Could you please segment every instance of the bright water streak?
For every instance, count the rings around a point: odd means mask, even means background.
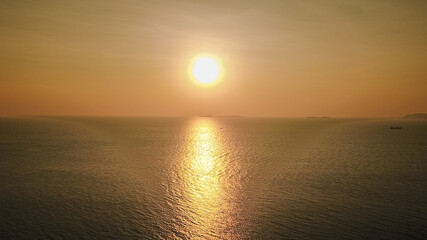
[[[0,237],[5,238],[45,239],[50,238],[119,239],[130,238],[153,239],[377,239],[422,239],[427,230],[426,182],[427,170],[427,122],[414,120],[300,119],[193,118],[189,119],[109,118],[2,118],[0,124]],[[403,130],[389,130],[390,125],[401,125]]]

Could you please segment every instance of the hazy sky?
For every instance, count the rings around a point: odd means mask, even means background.
[[[0,115],[126,115],[179,116],[208,114],[219,115],[280,116],[288,117],[309,116],[357,117],[393,117],[415,112],[427,112],[427,0],[349,0],[206,1],[196,0],[141,1],[133,0],[112,1],[102,0],[46,0],[40,1],[2,0],[0,7]],[[222,83],[210,88],[201,88],[193,84],[186,73],[190,59],[196,55],[208,52],[221,58],[226,72]]]

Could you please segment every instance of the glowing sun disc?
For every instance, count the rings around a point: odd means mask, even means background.
[[[210,84],[214,82],[220,77],[221,73],[221,69],[219,64],[217,60],[212,57],[207,56],[203,56],[196,59],[193,64],[191,69],[191,73],[195,80],[200,83],[203,84]]]

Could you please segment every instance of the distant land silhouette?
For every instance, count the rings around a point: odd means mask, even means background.
[[[230,118],[242,118],[245,116],[237,115],[217,115],[219,116],[215,115],[200,115],[197,117],[215,117]]]
[[[427,113],[414,113],[412,114],[408,114],[402,118],[409,119],[427,119]]]

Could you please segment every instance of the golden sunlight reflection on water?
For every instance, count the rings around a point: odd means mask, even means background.
[[[169,193],[174,211],[176,237],[193,238],[227,238],[233,231],[233,215],[237,210],[234,206],[235,189],[230,170],[232,169],[230,161],[224,155],[225,151],[220,129],[212,120],[204,118],[198,118],[193,124],[188,135],[185,146],[182,153],[183,157],[178,160],[172,172],[172,179]]]

